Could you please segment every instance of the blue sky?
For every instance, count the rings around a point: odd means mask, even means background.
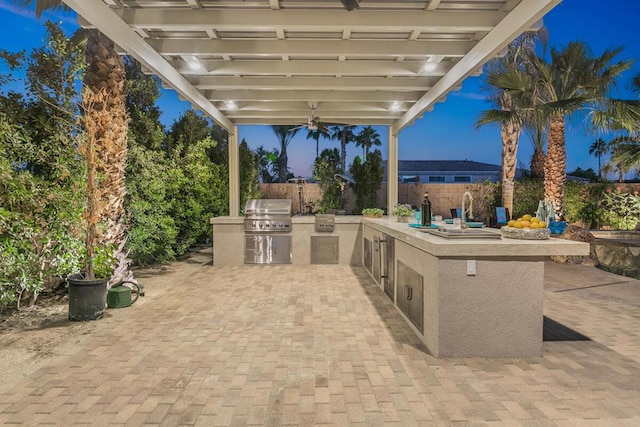
[[[399,136],[399,159],[466,159],[495,164],[500,164],[501,154],[500,132],[498,126],[488,126],[477,130],[475,124],[480,112],[491,107],[484,100],[481,78],[473,77],[464,81],[461,91],[450,93],[446,101],[435,106],[434,110],[403,130]],[[634,96],[629,89],[631,77],[640,72],[640,32],[637,27],[640,14],[640,0],[565,0],[544,18],[551,46],[560,47],[571,41],[582,40],[588,42],[595,54],[600,54],[608,47],[624,47],[619,59],[636,59],[633,69],[625,73],[615,96],[627,98]],[[0,46],[8,51],[29,50],[35,46],[41,46],[44,35],[43,27],[35,18],[32,11],[15,9],[13,0],[0,0]],[[575,117],[569,122],[566,137],[568,171],[577,167],[597,169],[597,159],[588,154],[589,145],[600,135],[587,134],[583,117]],[[289,165],[295,176],[308,176],[315,156],[315,141],[306,139],[306,131],[301,131],[289,145]],[[277,139],[268,127],[258,126],[241,126],[239,130],[240,138],[245,138],[252,148],[263,145],[267,150],[278,146]],[[178,100],[176,92],[164,90],[159,102],[165,124],[170,125],[190,104]],[[520,141],[518,160],[527,166],[533,149],[529,141],[524,134]],[[69,35],[77,28],[73,14],[49,16],[53,21],[60,21]],[[387,131],[385,127],[377,127],[383,143],[383,157],[386,158]],[[348,162],[362,151],[351,144],[348,148]],[[340,146],[336,142],[320,140],[321,149]]]

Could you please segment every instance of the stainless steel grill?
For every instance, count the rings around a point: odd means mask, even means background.
[[[292,204],[290,199],[252,199],[247,201],[245,208],[244,228],[245,232],[245,264],[287,264],[292,262],[292,254],[291,249],[292,243],[291,226]]]

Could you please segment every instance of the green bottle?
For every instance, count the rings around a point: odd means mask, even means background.
[[[428,191],[425,191],[424,199],[421,206],[421,225],[424,226],[431,226],[431,215],[432,217],[431,210],[431,203],[428,196]]]

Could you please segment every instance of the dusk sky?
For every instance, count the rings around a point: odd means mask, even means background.
[[[476,130],[475,123],[481,111],[491,107],[485,100],[481,77],[471,77],[464,81],[461,91],[450,93],[446,101],[436,105],[435,109],[403,130],[399,136],[399,159],[461,160],[466,159],[499,165],[501,158],[501,141],[498,126],[489,126]],[[632,76],[640,72],[640,32],[637,27],[640,14],[640,0],[565,0],[543,18],[549,35],[549,45],[559,48],[571,41],[585,40],[597,56],[609,47],[623,47],[618,59],[636,59],[633,68],[625,73],[614,96],[628,98],[635,96],[629,89]],[[61,22],[66,34],[71,34],[78,28],[74,14],[46,15],[38,23],[32,10],[17,10],[12,0],[0,0],[0,37],[2,48],[10,51],[29,50],[41,45],[45,33],[43,23],[46,18]],[[566,138],[568,171],[577,167],[597,169],[597,159],[588,154],[589,145],[600,135],[607,141],[613,136],[589,134],[583,117],[576,116],[569,123]],[[306,139],[306,130],[302,130],[288,146],[290,170],[297,176],[310,176],[315,153],[315,141]],[[278,147],[277,139],[268,126],[239,126],[239,138],[245,138],[253,149],[261,145],[268,149]],[[188,103],[179,101],[176,92],[164,89],[159,104],[163,112],[162,121],[168,126],[184,111],[191,107]],[[524,134],[519,141],[518,161],[528,166],[533,147]],[[381,136],[383,156],[386,160],[387,127],[376,127]],[[362,151],[354,145],[350,145],[348,163]],[[340,146],[336,141],[320,140],[321,149]]]

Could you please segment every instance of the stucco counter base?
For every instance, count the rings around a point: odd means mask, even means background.
[[[423,333],[416,327],[402,310],[398,311],[424,343],[430,353],[439,358],[486,357],[537,357],[543,354],[543,297],[544,257],[560,253],[574,255],[588,254],[590,245],[558,239],[536,242],[505,239],[497,240],[459,240],[454,242],[414,230],[406,225],[388,219],[376,220],[363,219],[364,238],[380,233],[395,239],[394,269],[395,273],[393,300],[397,308],[400,299],[408,297],[398,271],[400,263],[422,276],[423,290]]]

